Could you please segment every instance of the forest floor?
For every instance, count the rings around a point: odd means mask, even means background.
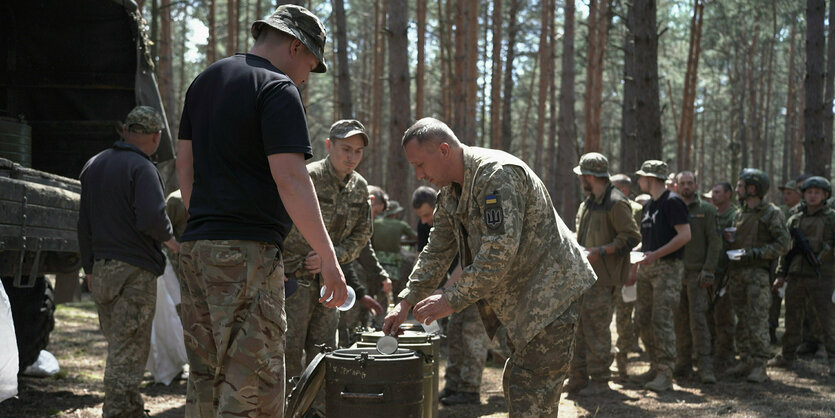
[[[613,382],[611,394],[595,397],[567,397],[564,393],[560,407],[560,416],[570,417],[577,416],[621,417],[626,416],[728,416],[732,417],[771,416],[835,417],[835,378],[828,377],[825,362],[819,359],[802,359],[796,370],[768,369],[769,380],[762,384],[748,384],[742,379],[720,378],[719,384],[701,385],[694,379],[676,381],[674,390],[659,395],[633,384]],[[0,417],[41,417],[45,416],[100,417],[103,398],[102,379],[105,365],[106,343],[99,330],[95,305],[89,301],[58,306],[56,324],[48,349],[60,361],[61,373],[49,378],[20,377],[18,397],[0,403]],[[507,417],[502,390],[500,365],[490,362],[484,371],[480,405],[441,407],[439,417],[458,418],[485,416],[494,417]],[[149,374],[141,387],[150,416],[179,417],[184,416],[185,380],[176,380],[169,386],[154,383]],[[649,364],[634,352],[629,359],[630,374],[637,374],[646,370]]]

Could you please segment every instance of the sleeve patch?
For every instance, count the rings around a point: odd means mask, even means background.
[[[501,198],[495,191],[494,194],[490,194],[485,197],[484,222],[490,230],[497,230],[503,227],[503,213],[501,203]]]

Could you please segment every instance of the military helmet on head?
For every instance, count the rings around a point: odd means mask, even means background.
[[[739,174],[738,178],[746,183],[746,185],[753,185],[756,187],[758,196],[763,197],[768,192],[770,185],[770,180],[767,174],[762,170],[754,168],[744,168]]]
[[[831,183],[826,179],[822,177],[818,176],[814,176],[805,180],[800,187],[801,192],[805,192],[809,188],[819,188],[831,195]]]

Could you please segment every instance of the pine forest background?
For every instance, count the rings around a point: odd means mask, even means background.
[[[325,155],[324,141],[331,123],[340,118],[358,118],[370,130],[371,142],[359,172],[408,207],[412,189],[418,185],[399,145],[402,134],[415,120],[429,115],[447,122],[465,144],[508,150],[528,163],[545,181],[560,214],[571,225],[582,194],[572,169],[584,152],[597,151],[609,156],[611,172],[634,173],[644,159],[664,159],[673,171],[688,169],[697,173],[702,192],[718,181],[734,182],[741,167],[760,167],[772,177],[771,199],[780,199],[775,187],[805,172],[831,178],[834,72],[826,69],[835,65],[835,1],[815,0],[537,0],[436,0],[323,0],[289,2],[303,5],[321,18],[329,36],[325,51],[328,73],[311,75],[302,91],[317,159]],[[210,63],[251,47],[250,22],[270,14],[281,1],[249,0],[139,0],[152,39],[158,82],[175,138],[185,92],[193,78]]]

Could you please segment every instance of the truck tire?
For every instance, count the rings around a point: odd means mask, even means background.
[[[12,278],[3,278],[2,281],[10,301],[19,355],[20,374],[38,358],[40,351],[46,348],[49,342],[49,336],[55,325],[54,315],[55,309],[53,287],[44,277],[38,277],[33,288],[14,288]]]

